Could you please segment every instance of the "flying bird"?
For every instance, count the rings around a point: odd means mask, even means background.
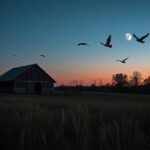
[[[121,60],[117,60],[115,61],[120,61],[122,63],[126,63],[126,60],[130,57],[126,57],[128,58]]]
[[[89,46],[89,44],[85,43],[78,43],[77,46],[87,46],[85,45]]]
[[[19,56],[15,54],[14,56],[13,54],[13,57],[17,57]]]
[[[44,58],[46,57],[46,56],[42,54],[43,55],[39,55]]]
[[[134,33],[133,36],[136,40],[137,41],[141,43],[145,43],[144,39],[149,36],[149,33],[147,33],[147,34],[139,38],[140,37],[137,37]]]
[[[106,41],[106,43],[100,43],[103,45],[107,47],[112,48],[112,45],[110,44],[111,42],[111,35],[109,35]]]

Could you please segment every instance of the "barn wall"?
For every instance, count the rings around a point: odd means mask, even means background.
[[[23,81],[19,80],[16,80],[14,86],[14,91],[17,93],[31,94],[34,94],[34,83],[32,82]]]
[[[3,92],[10,93],[14,92],[13,86],[14,88],[14,83],[11,81],[1,81],[0,84],[0,92]]]
[[[18,93],[35,94],[36,92],[36,83],[40,83],[41,84],[40,93],[38,94],[51,94],[52,92],[54,82],[40,67],[36,66],[35,66],[31,68],[26,71],[25,72],[25,73],[18,77],[15,82],[15,92]]]
[[[26,90],[26,94],[34,94],[34,82],[27,82]]]
[[[26,89],[26,86],[24,82],[20,81],[14,81],[14,92],[17,93],[25,93]]]
[[[39,94],[52,94],[53,88],[53,83],[49,82],[37,81],[26,81],[16,80],[14,86],[14,92],[16,93],[31,94],[35,94],[35,84],[37,83],[41,83],[41,93]]]
[[[36,81],[34,82],[38,81],[45,82],[49,82],[50,83],[51,81],[52,85],[54,81],[41,69],[39,68],[41,67],[35,66],[32,67],[26,71],[25,72],[25,73],[17,78],[17,80],[28,81]]]

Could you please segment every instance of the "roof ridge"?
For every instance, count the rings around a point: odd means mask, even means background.
[[[39,65],[36,63],[34,64],[33,64],[22,66],[14,67],[11,69],[16,69],[24,67],[34,66],[35,65]]]

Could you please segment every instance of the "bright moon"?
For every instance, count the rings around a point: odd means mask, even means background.
[[[132,39],[132,35],[129,33],[127,33],[125,34],[126,40],[130,41]]]

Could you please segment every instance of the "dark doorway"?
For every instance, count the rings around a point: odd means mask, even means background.
[[[41,83],[37,82],[35,84],[35,94],[41,94]]]

